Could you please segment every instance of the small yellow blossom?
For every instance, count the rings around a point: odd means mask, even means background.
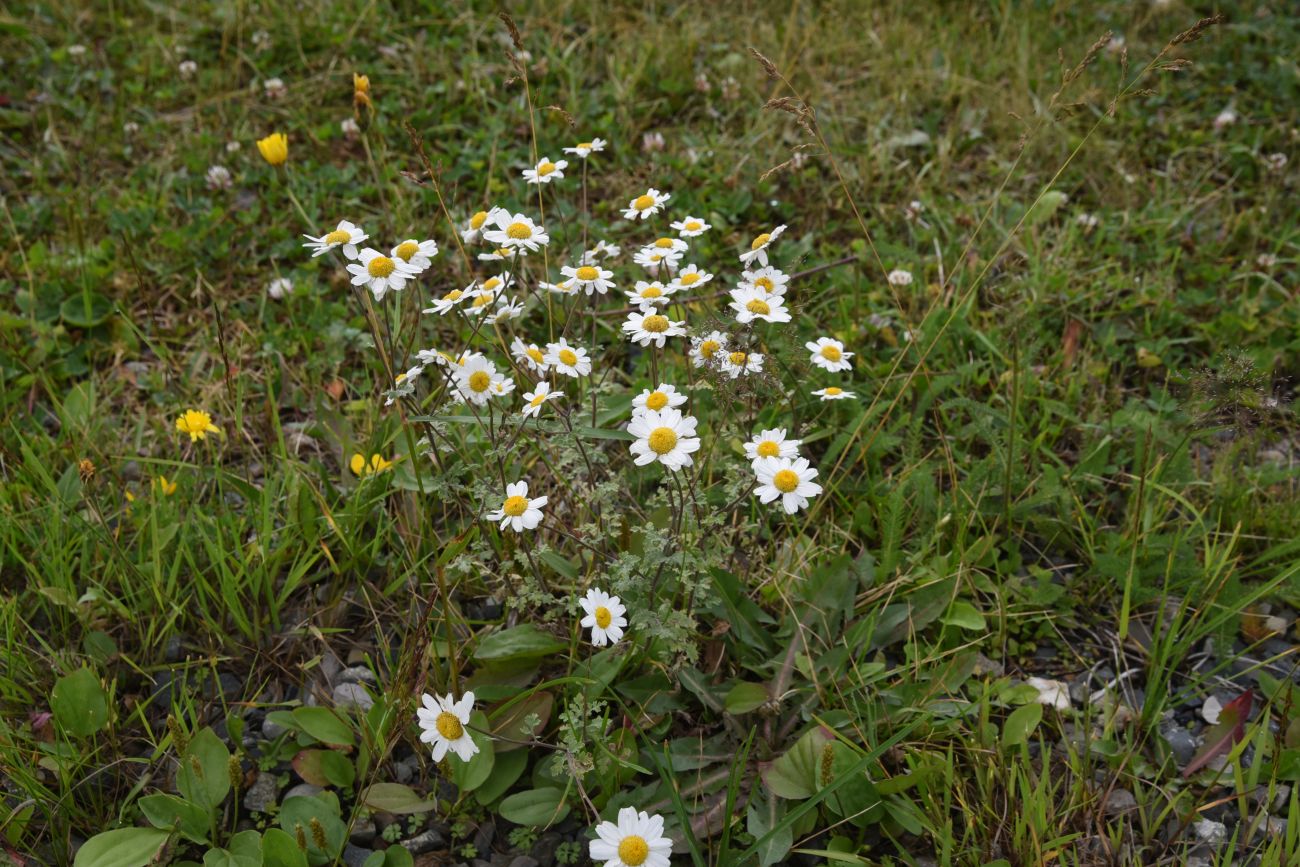
[[[165,496],[170,496],[176,492],[177,488],[177,483],[173,481],[169,481],[165,476],[160,475],[155,478],[153,483],[155,488],[161,492]]]
[[[220,428],[214,425],[211,417],[206,411],[190,409],[176,419],[176,426],[177,430],[190,436],[191,442],[206,438],[207,434],[212,433],[221,434]]]
[[[272,166],[279,166],[284,164],[288,157],[288,147],[287,136],[282,133],[274,133],[257,141],[257,146],[263,158]]]
[[[356,453],[351,457],[350,468],[353,474],[357,476],[366,476],[388,470],[393,465],[393,461],[386,460],[377,453],[372,455],[368,463],[361,453]]]
[[[370,82],[368,76],[363,74],[353,73],[354,92],[360,94],[369,94],[370,90]]]

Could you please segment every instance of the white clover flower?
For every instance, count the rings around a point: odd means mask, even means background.
[[[405,288],[406,281],[416,276],[418,272],[402,260],[384,256],[372,248],[366,248],[359,253],[360,262],[348,263],[347,269],[353,276],[351,281],[353,285],[364,285],[368,287],[378,303],[390,291],[400,291]]]
[[[763,430],[752,438],[750,442],[744,443],[744,448],[747,458],[752,462],[767,458],[798,458],[798,447],[802,441],[786,439],[786,429]]]
[[[741,351],[731,351],[724,356],[721,365],[722,369],[733,380],[743,376],[763,372],[764,356],[759,353],[748,353]]]
[[[422,695],[422,707],[417,709],[418,722],[421,729],[420,741],[432,744],[432,757],[435,762],[441,761],[448,752],[452,751],[463,761],[469,761],[479,750],[467,730],[474,702],[474,692],[466,692],[459,701],[455,701],[452,694],[442,697],[437,697],[427,694]]]
[[[599,138],[595,138],[590,141],[580,143],[573,147],[567,147],[563,149],[565,153],[573,154],[585,160],[592,153],[600,152],[604,150],[607,144],[605,140]]]
[[[896,287],[904,287],[912,284],[913,280],[913,275],[909,271],[901,269],[896,269],[889,272],[887,279],[889,284]]]
[[[682,268],[672,280],[670,285],[677,289],[684,290],[696,288],[710,282],[714,275],[701,269],[692,263]]]
[[[728,340],[728,336],[718,331],[713,331],[706,335],[694,338],[692,342],[691,357],[696,368],[708,366],[725,357],[720,353],[725,353]]]
[[[839,387],[830,386],[822,389],[813,391],[812,394],[820,397],[822,401],[828,401],[854,398],[856,395]]]
[[[740,255],[739,259],[742,264],[747,265],[756,260],[761,266],[767,266],[769,262],[767,250],[786,229],[785,225],[776,226],[771,232],[760,234],[752,241],[750,250]]]
[[[525,249],[535,252],[549,243],[549,235],[530,219],[521,213],[513,214],[503,209],[497,211],[493,219],[496,229],[484,231],[483,236],[486,241],[507,250]]]
[[[69,56],[78,57],[85,55],[87,50],[85,46],[81,44],[74,44],[68,46],[66,50]]]
[[[805,346],[811,354],[810,360],[812,364],[832,372],[838,372],[851,369],[852,365],[849,360],[853,357],[854,353],[845,351],[842,342],[831,338],[823,337],[814,342],[807,342]]]
[[[569,165],[566,160],[550,161],[548,157],[542,157],[534,168],[523,170],[522,175],[526,182],[533,184],[549,184],[552,180],[561,179],[565,176],[563,170]]]
[[[1237,113],[1230,107],[1222,110],[1214,119],[1213,124],[1215,130],[1220,131],[1225,128],[1236,123],[1237,119]]]
[[[1100,218],[1091,213],[1084,212],[1077,215],[1076,219],[1076,223],[1086,231],[1090,231],[1096,228],[1100,222]]]
[[[685,335],[686,331],[682,322],[673,322],[665,315],[656,311],[653,305],[644,305],[641,310],[630,313],[622,326],[622,330],[628,335],[630,340],[642,346],[647,346],[653,343],[662,349],[668,337]]]
[[[128,121],[123,124],[123,133],[127,136],[132,136],[139,132],[140,127],[138,123],[133,121]]]
[[[280,300],[292,293],[294,286],[293,280],[282,277],[273,280],[268,284],[266,289],[268,296],[274,300]]]
[[[287,87],[281,78],[270,78],[263,81],[263,87],[265,95],[268,99],[275,100],[283,98],[287,93]]]
[[[516,336],[513,340],[510,348],[512,357],[526,369],[539,374],[545,373],[547,366],[543,352],[536,344],[526,343]]]
[[[756,288],[761,289],[772,295],[784,295],[790,278],[787,274],[774,267],[765,267],[752,271],[743,271],[741,279],[738,284],[740,288]]]
[[[506,485],[506,497],[501,508],[485,514],[485,519],[494,522],[499,521],[502,529],[508,528],[521,533],[524,529],[533,530],[541,523],[543,516],[541,507],[545,506],[549,500],[546,496],[530,499],[528,495],[528,484],[525,480]]]
[[[685,416],[677,409],[666,408],[660,411],[648,410],[634,417],[626,430],[636,438],[630,445],[630,451],[637,466],[643,466],[658,461],[670,470],[676,471],[694,462],[690,454],[700,449],[700,439],[695,436],[697,423],[695,417]]]
[[[359,137],[361,132],[359,125],[354,117],[346,117],[340,123],[340,130],[345,139],[351,141]]]
[[[226,167],[219,165],[214,165],[209,167],[206,173],[206,183],[209,188],[213,190],[227,189],[231,187],[233,183],[233,178],[231,172]]]
[[[713,227],[702,219],[690,216],[686,216],[682,220],[671,223],[671,228],[677,231],[681,237],[698,237]]]
[[[570,345],[565,338],[561,338],[557,343],[548,343],[544,360],[548,367],[552,367],[559,372],[570,377],[579,377],[588,375],[592,369],[592,363],[585,348]]]
[[[370,237],[360,227],[346,220],[339,222],[336,229],[319,237],[315,237],[304,234],[308,241],[304,246],[312,249],[312,258],[318,257],[340,246],[346,258],[354,260],[358,258],[358,245]]]
[[[670,867],[672,841],[663,834],[663,819],[659,816],[637,811],[634,807],[624,807],[618,812],[617,823],[603,821],[595,829],[597,839],[589,841],[589,855],[594,862],[604,862],[604,867]]]
[[[187,80],[193,77],[197,73],[198,66],[195,61],[187,59],[181,62],[178,66],[177,70],[181,78]]]
[[[637,281],[634,289],[625,292],[626,296],[633,302],[642,306],[660,303],[668,303],[670,295],[675,291],[673,287],[664,285],[658,281]]]
[[[808,498],[819,495],[822,491],[822,486],[812,481],[819,473],[811,467],[805,458],[765,457],[754,461],[754,469],[758,483],[754,492],[765,505],[779,498],[786,514],[793,514],[808,506]]]
[[[432,263],[432,258],[437,256],[439,252],[437,244],[434,240],[418,241],[414,239],[408,239],[391,249],[391,256],[396,259],[400,259],[420,273],[428,269]]]
[[[552,391],[548,382],[542,381],[535,386],[534,391],[524,393],[523,397],[525,404],[521,413],[526,417],[538,417],[545,402],[556,400],[564,396],[564,392],[558,390]]]
[[[592,629],[591,640],[593,646],[600,647],[615,644],[622,638],[628,622],[625,616],[627,610],[618,597],[609,595],[603,591],[592,588],[578,601],[585,614],[580,623],[580,627]]]
[[[668,407],[675,408],[687,402],[687,397],[670,384],[660,383],[655,390],[645,389],[633,401],[633,415],[648,411],[658,411]]]
[[[784,305],[784,297],[776,295],[771,295],[759,288],[738,288],[731,290],[732,301],[730,305],[735,312],[737,321],[741,324],[747,324],[757,319],[772,323],[784,323],[792,321],[790,314]]]
[[[671,198],[671,194],[661,192],[657,189],[651,187],[647,192],[631,200],[627,208],[622,211],[624,218],[631,220],[640,219],[644,220],[657,213],[667,201]]]
[[[477,406],[486,405],[491,398],[499,393],[495,386],[505,381],[505,377],[497,371],[495,366],[491,361],[480,355],[476,355],[469,358],[455,370],[453,381],[455,388],[454,399],[471,403]]]
[[[500,209],[494,206],[485,211],[479,211],[472,215],[461,230],[461,239],[467,243],[473,243],[478,241],[486,227],[490,227],[497,213]]]
[[[561,267],[561,273],[570,279],[566,281],[575,290],[583,290],[588,297],[594,293],[604,295],[608,290],[616,285],[611,279],[613,272],[592,264],[584,264],[576,267],[567,266]]]

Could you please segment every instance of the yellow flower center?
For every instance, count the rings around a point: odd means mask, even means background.
[[[528,500],[522,496],[515,495],[507,498],[503,505],[503,510],[506,516],[517,517],[523,515],[528,507]]]
[[[598,279],[600,275],[600,270],[592,266],[581,266],[576,271],[576,275],[579,280],[586,281],[593,281]]]
[[[705,340],[700,345],[700,353],[703,358],[710,359],[720,350],[721,346],[719,342],[714,340]]]
[[[757,278],[753,281],[753,285],[764,289],[770,292],[774,290],[775,286],[771,278],[765,276]]]
[[[544,162],[539,164],[536,171],[539,176],[545,176],[550,174],[556,170],[555,164],[551,162]]]
[[[476,296],[472,306],[475,308],[480,308],[489,304],[490,304],[493,299],[493,295],[489,292],[487,293],[482,293]]]
[[[747,354],[743,352],[737,351],[729,354],[729,359],[732,364],[736,366],[744,366],[747,359]]]
[[[328,244],[343,244],[349,242],[351,238],[350,233],[344,230],[336,230],[326,234],[324,241]]]
[[[481,392],[485,390],[490,386],[491,378],[487,372],[479,370],[471,374],[468,379],[468,383],[471,389],[476,392]]]
[[[753,241],[751,245],[751,250],[756,250],[764,246],[770,241],[771,237],[770,233],[764,233],[757,236]]]
[[[767,440],[759,443],[756,450],[759,457],[777,457],[780,453],[780,447],[775,441]]]
[[[484,290],[495,290],[502,282],[499,277],[492,277],[483,283]]]
[[[463,294],[463,290],[453,290],[444,296],[444,300],[453,301],[459,300]]]
[[[493,254],[499,257],[504,258],[508,257],[512,255],[512,249],[505,247],[496,249]]]
[[[414,255],[419,252],[419,245],[413,241],[405,241],[394,250],[395,255],[399,257],[405,261],[409,262]]]
[[[652,207],[655,203],[655,198],[647,193],[636,198],[632,203],[632,207],[636,210],[645,210]]]
[[[407,374],[405,372],[398,374],[395,378],[395,383],[399,384],[407,378]]]
[[[484,224],[488,217],[488,213],[485,211],[480,211],[471,216],[470,223],[470,228],[473,230],[479,230]]]
[[[648,444],[651,450],[662,456],[670,452],[676,447],[678,439],[676,432],[672,429],[667,427],[660,427],[653,430],[648,437]]]
[[[602,629],[607,629],[610,625],[612,621],[612,614],[608,608],[603,606],[598,606],[594,613],[595,622],[598,627]]]
[[[668,404],[669,400],[668,396],[664,393],[659,391],[655,391],[647,396],[645,404],[647,409],[657,411],[663,408]]]
[[[842,353],[840,349],[833,345],[824,345],[821,350],[822,357],[832,362],[836,362],[840,361],[842,357]]]
[[[531,238],[532,234],[532,230],[526,223],[520,222],[514,222],[509,225],[506,233],[509,238],[517,240],[525,240]]]
[[[640,835],[629,835],[620,842],[617,850],[619,859],[628,867],[638,867],[645,862],[649,854],[649,847],[647,843]]]
[[[702,222],[692,220],[686,222],[683,227],[688,231],[696,231],[702,228]]]
[[[577,143],[576,148],[580,150],[590,150],[593,146],[593,142],[582,142],[578,144]]]
[[[544,364],[544,355],[538,347],[531,346],[526,349],[527,356],[533,361],[538,364]]]
[[[781,493],[790,493],[796,490],[799,484],[799,477],[793,470],[787,469],[783,469],[775,473],[773,479],[773,484]]]
[[[665,316],[654,314],[649,316],[644,317],[642,321],[642,326],[645,331],[653,333],[662,333],[668,330],[670,322]]]
[[[674,247],[673,239],[665,237],[655,240],[654,246],[661,249],[666,249]]]
[[[843,393],[841,388],[837,387],[827,387],[823,392],[828,396],[837,396]]]
[[[368,273],[375,278],[386,278],[394,272],[396,266],[392,259],[382,256],[377,256],[370,261],[367,266]]]
[[[546,401],[546,394],[537,394],[529,403],[530,407],[535,407],[539,406]]]
[[[700,274],[691,272],[691,273],[682,274],[679,278],[680,285],[687,286],[692,285],[700,279]]]
[[[659,286],[651,285],[641,291],[641,297],[646,298],[653,298],[662,297],[662,291]]]
[[[770,306],[764,301],[759,299],[755,299],[747,302],[746,309],[750,312],[759,315],[765,315],[770,314],[771,310]]]
[[[570,349],[564,348],[559,351],[557,356],[562,363],[569,366],[575,365],[578,361],[578,356]]]
[[[447,711],[442,711],[437,717],[435,723],[435,727],[438,733],[448,740],[454,741],[462,737],[464,733],[463,725],[455,714]]]

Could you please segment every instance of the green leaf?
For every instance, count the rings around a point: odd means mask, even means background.
[[[363,863],[363,867],[413,867],[414,861],[409,851],[400,845],[389,846],[386,850],[373,852]]]
[[[819,725],[805,733],[787,752],[771,763],[763,774],[764,783],[772,794],[794,800],[809,798],[818,790],[818,775],[823,749],[829,739]]]
[[[77,737],[85,737],[101,730],[107,725],[109,718],[107,697],[98,677],[88,668],[84,667],[56,681],[50,700],[50,707],[56,721],[70,734]]]
[[[1041,722],[1043,714],[1043,705],[1035,701],[1018,708],[1009,715],[1004,723],[1002,733],[1002,745],[1009,746],[1026,743],[1029,737]]]
[[[263,834],[261,844],[263,867],[307,867],[308,862],[305,854],[298,848],[295,837],[278,828],[267,828]]]
[[[298,727],[315,739],[324,743],[334,745],[351,746],[354,742],[354,731],[350,724],[328,708],[318,707],[298,707],[293,712],[293,718]]]
[[[545,656],[565,649],[568,645],[530,623],[492,633],[480,641],[473,656],[480,661],[501,661]]]
[[[770,697],[767,689],[763,684],[747,682],[739,682],[727,694],[725,700],[725,710],[732,714],[742,714],[750,712],[760,707],[768,701]]]
[[[170,837],[169,831],[152,828],[124,828],[101,833],[91,838],[78,850],[74,860],[74,867],[144,867],[153,861]]]
[[[395,814],[408,814],[428,812],[436,808],[436,802],[432,800],[423,800],[410,786],[394,783],[376,783],[364,790],[359,798],[360,802],[369,808]]]
[[[185,837],[199,843],[207,843],[210,829],[211,815],[209,811],[200,806],[170,794],[155,794],[141,798],[138,803],[147,820],[157,828],[179,831]]]
[[[334,750],[324,749],[307,749],[299,752],[292,760],[293,769],[307,782],[322,787],[331,785],[341,788],[349,788],[355,780],[356,772],[353,763],[344,755]]]
[[[527,765],[528,752],[524,750],[514,750],[496,755],[490,775],[475,791],[475,797],[483,806],[487,806],[502,796],[522,775]]]
[[[1026,226],[1033,227],[1040,225],[1045,222],[1068,201],[1068,194],[1062,191],[1050,190],[1043,193],[1035,203],[1031,204],[1030,210],[1025,221]]]
[[[79,328],[88,328],[103,323],[114,311],[114,303],[99,293],[91,292],[85,295],[77,294],[64,301],[60,308],[60,314],[66,324]]]
[[[347,828],[337,815],[337,806],[326,802],[323,798],[296,796],[286,799],[281,806],[279,818],[280,827],[296,841],[298,825],[302,827],[308,844],[309,861],[322,856],[331,860],[341,852],[347,836]],[[316,819],[320,824],[325,837],[326,848],[322,849],[317,846],[311,826],[312,819]]]
[[[940,621],[945,624],[973,631],[983,631],[987,628],[985,619],[975,606],[966,600],[955,600],[952,604],[947,613]]]
[[[515,793],[501,801],[498,807],[498,813],[504,818],[516,824],[536,827],[547,826],[563,820],[568,815],[570,808],[561,789],[546,787]]]
[[[479,750],[468,762],[453,759],[451,778],[463,794],[474,791],[488,779],[495,762],[494,742],[488,733],[489,725],[486,715],[481,711],[475,711],[471,716],[468,732],[473,742],[478,746]]]
[[[785,813],[784,801],[774,795],[762,799],[755,797],[750,800],[747,810],[747,831],[758,840],[778,826]],[[787,826],[768,838],[758,850],[760,867],[769,867],[782,861],[788,853],[793,843],[793,833],[791,827]]]
[[[209,726],[205,728],[192,738],[180,760],[176,783],[183,797],[206,810],[213,810],[222,803],[230,790],[229,764],[230,752]]]

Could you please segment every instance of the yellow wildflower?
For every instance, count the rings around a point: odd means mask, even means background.
[[[257,141],[257,146],[263,158],[272,166],[279,166],[284,164],[288,157],[288,147],[287,136],[282,133],[274,133]]]
[[[208,433],[220,434],[222,430],[213,424],[211,416],[205,411],[190,409],[176,419],[176,426],[177,430],[190,436],[191,442],[206,438]]]

